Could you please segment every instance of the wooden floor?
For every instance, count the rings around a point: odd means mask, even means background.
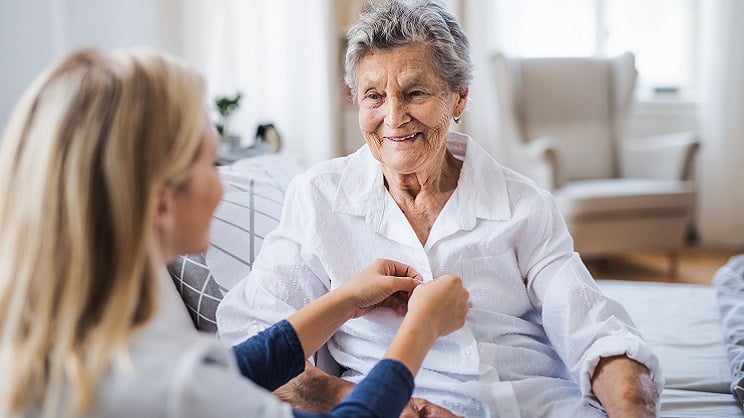
[[[687,283],[709,285],[715,272],[733,255],[744,253],[744,249],[720,248],[708,248],[696,246],[683,249],[678,254],[677,272],[674,276],[670,275],[671,265],[669,254],[658,252],[642,252],[602,259],[583,259],[596,279],[606,279]]]

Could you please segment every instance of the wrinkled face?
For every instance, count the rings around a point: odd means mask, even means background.
[[[209,244],[209,228],[213,214],[222,197],[223,189],[215,164],[218,141],[217,136],[211,124],[205,121],[205,126],[199,151],[190,172],[189,177],[185,184],[177,188],[173,196],[173,247],[177,254],[194,254],[206,251]]]
[[[416,43],[385,50],[373,49],[360,59],[358,67],[358,99],[360,128],[373,154],[385,167],[399,174],[412,174],[440,164],[446,149],[446,136],[452,116],[459,116],[464,108],[466,97],[452,91],[444,80],[437,75],[435,62],[429,47],[421,43]]]

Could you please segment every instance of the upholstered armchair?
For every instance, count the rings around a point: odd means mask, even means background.
[[[498,113],[501,139],[506,141],[510,165],[552,191],[575,241],[575,247],[584,257],[600,256],[642,249],[668,250],[672,257],[672,269],[676,268],[676,252],[684,243],[692,221],[695,203],[693,164],[699,145],[697,135],[687,132],[640,138],[627,138],[626,131],[628,110],[632,102],[637,73],[633,54],[627,53],[611,59],[591,58],[511,58],[499,53],[491,58],[499,107]]]

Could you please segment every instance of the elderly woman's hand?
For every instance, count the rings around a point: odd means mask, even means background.
[[[353,278],[349,280],[337,289],[337,292],[342,292],[348,300],[353,301],[356,308],[352,317],[357,318],[378,307],[389,307],[401,315],[406,314],[408,299],[411,291],[422,282],[421,276],[409,266],[390,259],[377,259]]]
[[[592,389],[610,418],[617,417],[644,418],[656,416],[656,406],[659,396],[656,392],[654,383],[650,371],[642,364],[624,355],[608,357],[603,357],[597,366],[592,379]]]
[[[440,406],[430,402],[428,400],[420,398],[412,398],[407,406],[400,415],[400,418],[463,418]]]

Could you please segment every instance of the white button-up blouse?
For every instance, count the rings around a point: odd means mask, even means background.
[[[381,166],[365,145],[352,155],[323,162],[295,178],[288,188],[281,223],[266,239],[250,274],[227,294],[217,312],[219,336],[233,344],[284,318],[303,305],[345,282],[377,258],[391,258],[412,266],[426,281],[444,274],[459,274],[470,294],[472,307],[463,328],[438,340],[426,358],[416,380],[415,394],[465,416],[602,416],[591,391],[591,376],[601,357],[625,354],[650,368],[659,394],[664,386],[657,359],[640,336],[624,308],[601,293],[573,247],[572,239],[551,195],[525,177],[496,163],[476,142],[463,134],[449,133],[448,148],[463,163],[457,187],[439,215],[423,247],[405,217],[384,186]],[[382,357],[402,320],[393,311],[383,308],[346,323],[328,343],[329,351],[343,369],[345,378],[357,382]]]

